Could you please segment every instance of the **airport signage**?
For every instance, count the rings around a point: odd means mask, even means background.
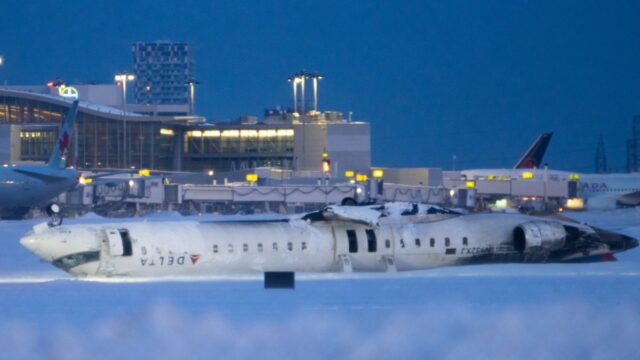
[[[79,94],[77,89],[75,87],[69,86],[63,84],[58,87],[58,92],[59,96],[61,96],[65,98],[76,100],[79,98]]]

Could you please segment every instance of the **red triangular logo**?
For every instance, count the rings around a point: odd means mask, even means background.
[[[64,154],[66,151],[68,147],[69,143],[69,134],[65,131],[62,135],[59,141],[59,149],[62,154]]]
[[[199,260],[200,259],[200,255],[190,255],[190,260],[191,258],[192,264],[194,264],[195,265]]]

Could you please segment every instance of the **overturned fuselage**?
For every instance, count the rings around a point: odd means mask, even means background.
[[[268,221],[203,222],[189,221],[161,222],[133,222],[118,224],[87,224],[52,227],[42,224],[21,239],[21,243],[36,255],[62,269],[78,276],[138,276],[142,277],[208,275],[223,272],[300,272],[402,271],[465,264],[517,262],[551,262],[594,261],[610,258],[612,254],[635,247],[639,244],[632,238],[577,223],[522,215],[492,214],[461,215],[438,207],[391,204],[387,206],[357,208],[335,206],[297,218]]]

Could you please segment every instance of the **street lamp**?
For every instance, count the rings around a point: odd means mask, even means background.
[[[190,106],[190,115],[194,115],[195,111],[195,85],[199,85],[199,81],[196,80],[192,78],[191,78],[185,83],[189,85]]]
[[[299,81],[301,84],[301,113],[304,114],[305,110],[305,91],[306,73],[302,70],[301,70],[298,75]]]
[[[0,56],[0,66],[3,66],[4,64],[4,58],[1,54]],[[6,86],[6,79],[4,83]]]
[[[127,102],[126,93],[126,89],[127,81],[131,81],[135,80],[135,75],[126,73],[120,73],[115,75],[114,79],[122,85],[123,103],[123,113],[124,111],[123,121],[123,167],[128,167],[129,159],[127,151],[127,115],[126,106]]]
[[[297,114],[297,85],[299,81],[299,78],[295,75],[294,75],[289,78],[288,77],[288,81],[292,83],[293,97],[293,103],[294,107],[293,110],[294,114]]]
[[[312,79],[313,83],[314,101],[314,113],[318,113],[318,80],[324,79],[322,75],[318,73],[310,73],[306,76],[311,79]]]
[[[306,75],[304,71],[300,71],[300,72],[291,76],[288,81],[292,83],[293,90],[294,104],[294,113],[296,114],[298,113],[297,84],[301,84],[301,93],[300,112],[304,114],[304,101],[305,97],[304,95],[305,85],[305,81]]]

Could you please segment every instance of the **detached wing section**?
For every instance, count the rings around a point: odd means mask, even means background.
[[[309,213],[302,217],[303,220],[316,221],[341,221],[362,224],[373,227],[378,226],[381,218],[401,218],[407,216],[412,216],[416,219],[426,218],[435,216],[442,217],[449,217],[462,215],[461,213],[448,209],[437,206],[425,204],[418,204],[399,202],[393,202],[382,205],[358,206],[341,206],[337,205],[329,206],[321,210]]]

